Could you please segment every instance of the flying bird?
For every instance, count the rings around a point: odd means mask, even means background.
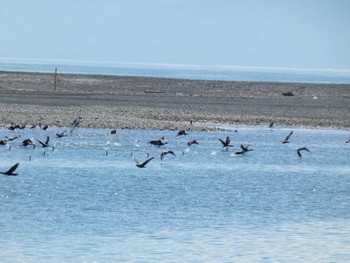
[[[70,133],[72,133],[74,129],[79,127],[80,123],[81,118],[82,119],[80,116],[76,118],[72,123],[72,127],[70,131]]]
[[[310,152],[310,150],[308,148],[304,147],[297,149],[297,153],[300,159],[302,157],[301,152],[301,151],[305,150],[304,151]]]
[[[173,151],[169,150],[170,151],[165,151],[161,153],[160,159],[163,160],[165,155],[168,154],[172,154],[173,156],[177,156],[176,155]]]
[[[253,150],[248,144],[248,146],[240,145],[241,151],[235,152],[235,154],[240,155],[238,154],[243,154],[250,151],[254,151]]]
[[[22,146],[24,146],[25,147],[30,145],[34,147],[33,148],[34,150],[35,146],[31,139],[28,138],[28,139],[23,140],[22,142]]]
[[[284,140],[282,143],[285,144],[285,143],[289,143],[289,139],[293,133],[293,132],[292,130]]]
[[[8,140],[6,141],[12,141],[18,138],[20,136],[10,137],[6,137],[8,136],[4,137]]]
[[[60,133],[56,133],[56,136],[59,138],[66,137],[67,136],[66,131],[65,129],[64,131]]]
[[[186,144],[189,146],[191,146],[193,144],[198,144],[196,145],[200,144],[195,140],[191,140],[193,141],[190,141]]]
[[[231,143],[230,145],[231,141],[229,137],[230,136],[227,136],[225,141],[224,141],[221,139],[219,139],[223,146],[222,147],[223,149],[225,146],[227,151],[228,149],[228,147],[232,147]]]
[[[163,138],[156,140],[152,140],[148,142],[153,145],[160,146],[167,144],[168,143],[164,141],[164,137],[161,137]]]
[[[44,148],[51,146],[49,145],[49,141],[50,139],[48,135],[47,138],[45,142],[45,143],[39,140],[37,140],[42,146]]]
[[[185,130],[180,130],[177,135],[177,136],[188,135]]]
[[[274,126],[274,122],[272,122],[269,124],[269,128],[272,128]]]
[[[9,176],[15,176],[19,174],[12,173],[17,169],[17,168],[19,164],[20,163],[17,163],[11,167],[8,171],[4,172],[0,172],[2,174]]]
[[[136,166],[139,168],[145,168],[146,165],[153,159],[155,158],[153,157],[151,157],[146,160],[142,163],[141,163],[135,158],[133,154],[131,154],[131,155],[133,159],[136,163]]]

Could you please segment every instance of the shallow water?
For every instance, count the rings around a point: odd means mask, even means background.
[[[0,137],[20,135],[19,139],[12,141],[10,146],[0,146],[2,159],[0,168],[2,172],[19,161],[18,176],[10,177],[4,175],[0,176],[0,262],[79,262],[83,261],[172,262],[257,262],[293,262],[297,261],[334,262],[350,261],[350,176],[348,132],[339,130],[312,130],[295,128],[289,144],[280,143],[293,128],[282,128],[270,129],[244,127],[235,132],[191,132],[186,136],[176,136],[177,131],[149,131],[121,130],[112,136],[107,129],[77,129],[68,137],[56,138],[55,133],[63,129],[0,131]],[[22,140],[29,138],[44,140],[50,135],[52,148],[40,148],[38,142],[36,149],[20,147]],[[147,154],[157,157],[143,169],[137,168],[131,157],[131,152],[141,161],[147,159]],[[243,155],[234,155],[240,144],[250,144],[254,150]],[[218,138],[224,139],[227,135],[231,136],[233,147],[223,151]],[[152,146],[147,142],[164,136],[168,144],[161,147]],[[173,150],[177,157],[167,155],[160,161],[160,153],[167,149]],[[302,152],[302,159],[297,156],[296,149],[306,145],[311,152]],[[200,144],[187,147],[187,142],[195,138]]]

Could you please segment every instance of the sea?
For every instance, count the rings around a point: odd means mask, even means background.
[[[292,127],[243,127],[213,132],[188,131],[187,135],[179,136],[177,131],[119,130],[113,135],[109,129],[81,129],[67,130],[66,137],[58,138],[55,134],[63,132],[64,128],[50,127],[45,131],[40,128],[11,131],[5,128],[0,129],[0,138],[15,139],[0,147],[2,173],[18,162],[17,176],[0,175],[0,262],[15,262],[350,262],[350,256],[350,154],[349,131],[328,129],[312,129]],[[154,146],[148,142],[162,138],[168,143],[162,146]],[[232,147],[223,147],[219,139],[225,141],[228,135],[231,140]],[[241,145],[248,146],[253,150],[239,155]],[[22,141],[30,138],[36,146],[22,146]],[[144,168],[137,168],[135,159],[142,163],[152,157]],[[43,148],[38,141],[45,141],[50,138],[48,147]],[[294,131],[287,144],[281,143],[290,132]],[[310,151],[302,150],[300,158],[296,151],[304,146]],[[161,154],[170,149],[173,153],[166,154],[162,160]],[[199,143],[188,146],[191,140],[195,140]]]
[[[162,64],[142,63],[110,62],[65,61],[57,60],[25,60],[0,58],[0,71],[37,72],[54,73],[56,68],[59,73],[89,74],[123,76],[138,76],[168,78],[209,80],[237,81],[274,82],[305,83],[342,84],[350,84],[350,69],[307,69],[285,68],[254,67],[226,66],[215,65],[211,66],[197,65]]]
[[[119,130],[113,135],[109,129],[77,129],[49,127],[46,131],[38,127],[10,130],[6,127],[0,128],[0,140],[7,143],[0,146],[1,159],[0,171],[5,172],[18,162],[17,176],[0,175],[0,262],[264,262],[350,262],[350,141],[349,130],[282,126],[240,126],[225,124],[211,124],[220,127],[222,131],[186,131],[187,135],[178,136],[178,131]],[[59,72],[72,73],[142,76],[200,79],[330,83],[350,83],[349,72],[280,71],[206,68],[196,69],[166,67],[147,65],[117,67],[51,63],[13,62],[0,62],[0,70],[15,71],[53,72],[56,66]],[[163,137],[167,145],[155,146],[148,143]],[[224,141],[229,136],[232,147],[223,147],[220,139]],[[35,146],[21,146],[24,139],[31,139]],[[136,167],[136,161],[142,163],[153,157],[144,168]],[[250,147],[252,151],[241,154],[241,145]],[[48,147],[43,147],[39,141],[44,142],[49,138]],[[292,130],[288,143],[281,143]],[[65,131],[67,136],[60,138],[56,134]],[[187,145],[191,140],[196,140],[199,144]],[[308,150],[301,150],[299,157],[297,150],[305,146]],[[161,154],[167,151],[174,152],[165,155],[161,159]]]

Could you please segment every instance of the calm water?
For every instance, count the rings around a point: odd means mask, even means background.
[[[0,176],[0,262],[9,262],[212,262],[350,262],[350,256],[350,156],[349,132],[338,130],[311,130],[295,128],[289,144],[280,143],[292,129],[286,128],[269,129],[242,127],[236,132],[189,132],[188,136],[176,137],[177,131],[149,131],[121,130],[115,135],[109,135],[110,130],[96,129],[78,129],[68,137],[56,138],[55,133],[63,129],[35,130],[0,130],[0,137],[20,135],[19,139],[12,141],[10,146],[1,146],[1,171],[7,170],[13,163],[20,162],[17,177]],[[29,138],[44,140],[49,135],[53,148],[40,148],[38,142],[36,149],[20,147],[22,140]],[[157,157],[143,169],[137,168],[131,157],[131,152],[141,161],[147,159],[147,154]],[[234,146],[227,151],[222,150],[219,138],[224,139],[229,134]],[[243,155],[234,155],[240,144],[250,144],[254,150]],[[168,145],[160,147],[152,146],[146,142],[165,136]],[[306,145],[312,152],[303,152],[302,159],[297,156],[296,149]],[[167,149],[173,150],[177,157],[167,155],[160,161],[160,153]],[[187,147],[187,142],[195,138],[200,144]]]
[[[86,63],[82,62],[42,61],[37,61],[27,60],[23,61],[3,59],[0,58],[0,70],[9,71],[40,72],[54,72],[56,66],[59,73],[99,74],[106,75],[129,76],[137,76],[156,77],[190,79],[215,80],[238,81],[288,82],[305,83],[323,83],[350,84],[350,69],[346,70],[338,70],[294,69],[272,68],[239,67],[231,66],[195,66],[164,64],[121,63],[100,63],[96,62]]]

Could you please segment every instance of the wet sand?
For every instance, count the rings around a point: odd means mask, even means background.
[[[25,124],[30,125],[39,123],[46,124],[50,126],[69,127],[76,117],[81,116],[81,127],[127,129],[164,129],[177,130],[181,129],[204,130],[210,129],[205,124],[209,123],[241,125],[268,125],[271,121],[278,125],[300,125],[314,127],[327,127],[350,128],[350,85],[285,83],[217,81],[174,79],[141,77],[130,77],[91,75],[59,74],[60,79],[54,92],[54,74],[41,73],[0,72],[0,102],[1,116],[0,123],[1,127],[7,127],[12,123],[21,125]],[[293,96],[284,96],[283,92],[292,92]]]

